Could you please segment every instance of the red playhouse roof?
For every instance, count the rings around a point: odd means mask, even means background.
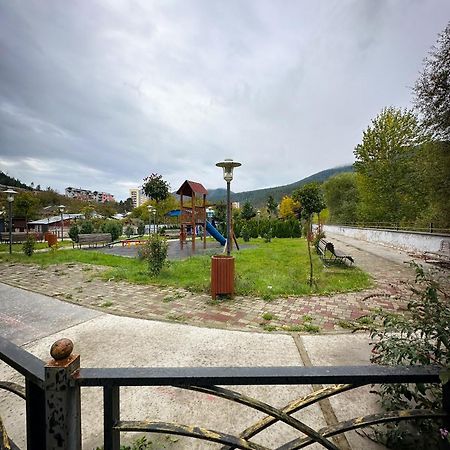
[[[181,186],[176,193],[179,195],[183,195],[192,197],[192,193],[208,195],[208,192],[202,184],[195,182],[187,180],[181,185]]]

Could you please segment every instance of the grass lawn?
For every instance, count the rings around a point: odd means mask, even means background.
[[[271,243],[265,243],[259,239],[251,241],[249,247],[234,253],[236,260],[236,294],[241,295],[257,295],[269,300],[275,297],[291,295],[327,294],[360,290],[369,287],[372,282],[369,275],[355,267],[348,267],[340,265],[325,267],[313,250],[313,259],[315,284],[311,289],[308,284],[309,274],[309,264],[306,241],[302,239],[273,239]],[[181,287],[197,292],[208,292],[210,287],[210,256],[196,256],[186,260],[169,262],[157,279],[148,276],[146,263],[135,259],[108,255],[99,252],[78,250],[64,251],[36,253],[30,258],[15,253],[11,258],[8,253],[0,255],[0,261],[17,261],[47,265],[74,262],[101,265],[111,267],[101,275],[108,279],[122,280],[134,283]]]
[[[12,252],[15,252],[22,253],[22,243],[13,243],[12,246]],[[48,249],[48,243],[46,242],[36,242],[35,244],[35,248],[36,250],[41,249]],[[69,239],[62,241],[58,241],[58,246],[68,247],[72,247],[72,241]],[[9,252],[9,243],[0,243],[0,252]]]

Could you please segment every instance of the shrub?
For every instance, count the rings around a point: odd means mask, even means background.
[[[272,233],[270,228],[268,231],[264,233],[262,237],[263,237],[265,243],[270,243],[272,239]]]
[[[106,220],[101,226],[101,231],[104,233],[110,233],[112,241],[116,241],[120,236],[122,233],[122,226],[120,222],[116,220]]]
[[[138,227],[137,228],[137,234],[140,235],[144,235],[145,233],[145,227],[144,223],[139,223]]]
[[[250,241],[250,232],[248,227],[246,223],[244,226],[243,224],[241,231],[241,235],[245,243]]]
[[[144,259],[147,260],[149,273],[153,276],[158,276],[164,265],[167,257],[168,248],[168,244],[165,238],[157,234],[152,234],[149,239],[147,243],[143,246],[139,253],[139,256]]]
[[[94,227],[91,221],[83,221],[79,229],[79,233],[82,234],[92,234],[94,231]]]
[[[78,243],[78,236],[80,231],[77,225],[72,225],[69,230],[69,232],[68,234],[72,241],[76,243]]]
[[[408,305],[408,313],[400,315],[379,311],[373,313],[371,317],[375,324],[370,327],[371,337],[376,339],[373,349],[372,362],[384,365],[437,365],[442,367],[441,376],[442,383],[448,383],[450,378],[450,309],[449,305],[450,295],[441,286],[436,272],[425,272],[421,266],[412,263],[416,271],[416,281],[410,286],[411,300]],[[439,448],[440,435],[438,422],[430,420],[402,422],[375,427],[375,437],[390,448],[401,449],[418,449]],[[382,385],[379,393],[382,406],[387,410],[412,409],[442,409],[442,387],[436,384]]]
[[[127,237],[128,238],[133,234],[133,230],[131,226],[129,224],[125,229],[125,234]]]
[[[22,247],[23,253],[27,256],[31,257],[33,255],[35,247],[35,239],[34,235],[28,235],[26,240],[23,244]]]

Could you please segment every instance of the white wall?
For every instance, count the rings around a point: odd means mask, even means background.
[[[343,235],[371,242],[376,242],[415,252],[438,251],[442,240],[450,240],[450,235],[444,235],[425,233],[388,230],[383,230],[363,228],[353,228],[345,226],[331,225],[324,225],[324,231]]]

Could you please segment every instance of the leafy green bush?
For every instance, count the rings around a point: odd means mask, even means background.
[[[122,226],[120,222],[121,221],[113,220],[106,220],[101,226],[100,230],[104,233],[110,233],[111,235],[112,241],[115,241],[119,238],[122,233]]]
[[[83,221],[80,226],[79,231],[80,234],[92,234],[94,231],[94,227],[91,221],[89,221],[85,220],[87,221]]]
[[[241,235],[244,242],[249,242],[251,237],[249,228],[247,224],[245,224],[241,229]]]
[[[128,239],[133,233],[133,228],[129,225],[126,227],[124,232]]]
[[[68,234],[72,241],[76,243],[78,243],[78,236],[80,231],[77,225],[72,225],[69,230],[69,232]]]
[[[450,296],[441,285],[438,273],[425,272],[421,266],[413,263],[416,271],[416,281],[410,286],[411,296],[407,314],[398,315],[381,311],[374,312],[371,318],[376,325],[370,326],[371,335],[375,340],[373,351],[372,362],[384,365],[437,365],[442,367],[441,376],[442,383],[448,383],[450,378]],[[375,427],[375,437],[389,447],[397,449],[420,449],[439,448],[439,442],[442,442],[438,422],[430,420],[402,422]],[[379,393],[382,406],[388,411],[404,409],[442,409],[442,387],[435,384],[408,384],[382,385]]]
[[[140,258],[145,259],[148,263],[148,267],[149,273],[153,276],[158,276],[162,269],[165,263],[167,256],[168,248],[168,244],[166,239],[158,234],[152,234],[149,239],[147,243],[143,245],[139,252]]]
[[[33,255],[35,247],[35,243],[36,243],[34,235],[28,235],[26,240],[23,244],[22,246],[22,250],[25,255],[30,257]]]
[[[144,223],[139,223],[138,228],[137,226],[137,231],[138,235],[144,235],[145,233],[145,227]]]
[[[272,239],[272,233],[270,228],[269,230],[264,233],[262,237],[263,237],[265,243],[270,243]]]

